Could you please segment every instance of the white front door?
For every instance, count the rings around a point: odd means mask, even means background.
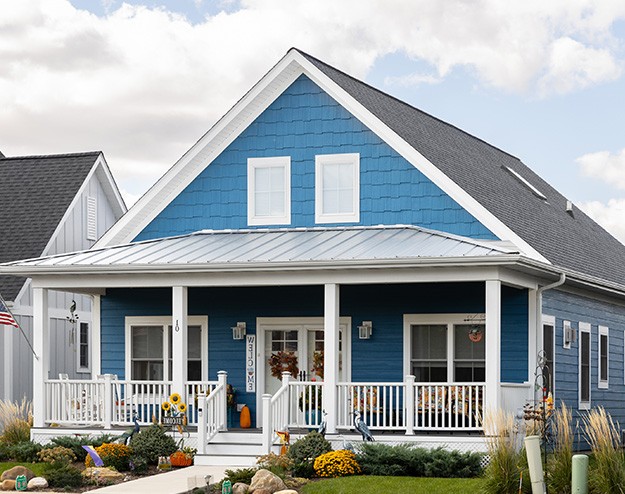
[[[261,393],[275,394],[281,385],[281,379],[273,376],[269,361],[271,356],[283,352],[292,353],[297,359],[297,366],[298,372],[292,379],[323,381],[323,360],[324,338],[323,318],[258,318],[257,323],[257,332],[258,342],[257,359],[258,378],[257,409],[260,417],[261,407]],[[339,381],[349,381],[351,377],[351,356],[350,352],[351,324],[350,318],[341,318],[339,329]]]

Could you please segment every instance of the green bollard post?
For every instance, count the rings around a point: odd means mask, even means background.
[[[572,459],[572,494],[588,494],[588,471],[589,459],[587,455],[574,455]]]

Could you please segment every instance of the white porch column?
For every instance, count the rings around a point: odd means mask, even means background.
[[[188,351],[187,341],[188,339],[187,327],[188,313],[188,294],[187,287],[175,286],[172,289],[172,353],[172,376],[169,377],[173,382],[172,392],[179,392],[183,400],[186,404],[187,361]]]
[[[100,295],[93,295],[91,302],[92,315],[91,326],[91,353],[90,358],[92,379],[96,379],[97,376],[101,374],[101,300]]]
[[[49,379],[49,324],[48,301],[48,289],[38,288],[33,288],[33,348],[35,353],[38,358],[33,358],[33,423],[34,427],[43,427],[45,424],[45,380]]]
[[[485,295],[486,319],[486,327],[485,331],[486,335],[485,351],[486,367],[485,372],[486,376],[485,391],[485,410],[495,410],[499,408],[500,402],[500,372],[501,360],[500,356],[501,328],[501,282],[498,280],[488,280],[486,283]]]
[[[536,367],[538,351],[542,349],[543,337],[543,328],[541,318],[538,309],[538,290],[528,290],[528,372],[527,381],[533,384],[533,374]]]
[[[339,291],[339,285],[335,284],[326,284],[324,287],[324,372],[323,395],[322,399],[323,407],[327,414],[327,433],[331,434],[336,433],[337,415],[337,389],[339,365],[338,366],[339,344],[339,304],[340,298]]]

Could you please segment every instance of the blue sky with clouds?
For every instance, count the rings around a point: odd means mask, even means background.
[[[232,1],[184,0],[132,0],[23,0],[0,6],[0,77],[0,102],[6,121],[0,128],[0,150],[9,155],[102,149],[122,189],[131,202],[181,156],[206,130],[292,46],[298,47],[415,106],[457,126],[517,156],[625,242],[625,74],[625,2],[620,0],[478,1],[373,0],[315,1],[250,0]]]

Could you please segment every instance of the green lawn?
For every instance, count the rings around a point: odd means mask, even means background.
[[[479,478],[469,479],[418,478],[410,477],[356,476],[318,481],[305,485],[302,489],[303,494],[378,494],[382,493],[405,494],[423,493],[432,494],[445,494],[452,493],[457,494],[468,493],[472,494],[478,492],[483,485],[483,480]]]
[[[7,470],[8,470],[17,465],[21,465],[29,469],[34,472],[36,476],[41,476],[46,465],[45,463],[37,463],[31,464],[33,463],[15,462],[0,462],[0,474]]]

